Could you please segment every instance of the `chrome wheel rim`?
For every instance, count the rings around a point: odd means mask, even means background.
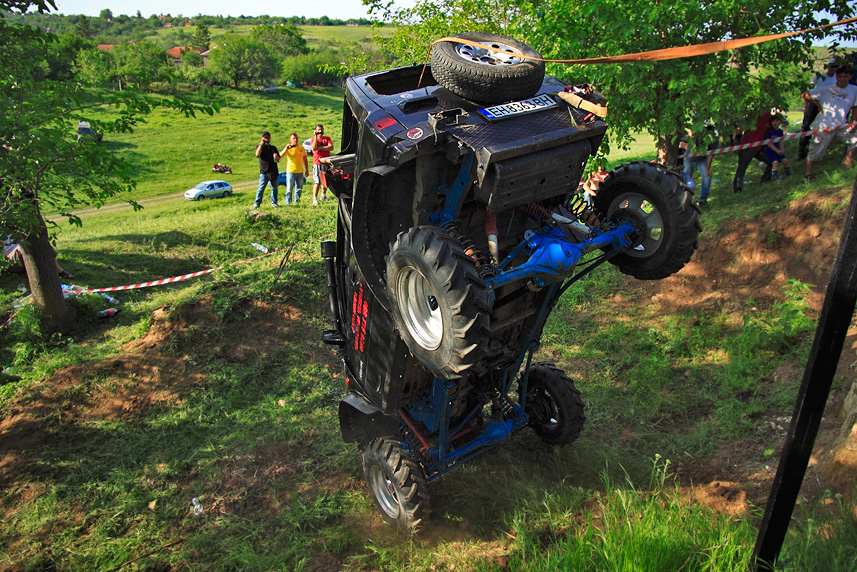
[[[436,294],[430,284],[423,275],[413,268],[405,268],[400,274],[397,286],[397,297],[399,307],[409,334],[425,350],[432,351],[439,348],[443,337],[443,318]]]
[[[467,44],[456,44],[456,52],[461,58],[478,64],[494,66],[501,65],[513,65],[518,64],[524,61],[522,58],[495,50],[502,50],[519,54],[523,54],[520,50],[514,47],[498,42],[491,42],[485,41],[484,45],[489,46],[494,49],[489,50],[478,46]]]
[[[392,519],[398,519],[400,512],[400,506],[398,496],[392,481],[381,466],[377,465],[371,465],[369,472],[369,481],[379,505],[384,512]]]

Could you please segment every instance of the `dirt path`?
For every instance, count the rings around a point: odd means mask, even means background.
[[[99,208],[92,207],[78,210],[72,212],[79,217],[83,218],[94,215],[133,209],[129,203],[112,203]],[[186,201],[181,193],[170,192],[171,193],[138,200],[137,202],[144,207],[149,206],[157,205],[165,203]],[[246,181],[233,184],[233,190],[240,191],[256,188],[257,181]],[[56,213],[45,218],[53,222],[59,221],[62,217]]]

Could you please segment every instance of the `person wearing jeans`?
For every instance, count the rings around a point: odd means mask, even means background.
[[[259,208],[261,204],[263,194],[266,186],[270,183],[271,187],[271,203],[273,208],[278,208],[278,203],[277,199],[278,193],[279,175],[277,165],[280,158],[277,148],[270,143],[271,137],[270,132],[264,131],[261,140],[256,149],[255,155],[259,160],[260,171],[259,184],[256,194],[254,204],[254,208]]]
[[[712,177],[711,165],[713,160],[713,154],[707,154],[706,151],[714,151],[717,147],[716,139],[717,135],[712,125],[707,123],[705,131],[701,137],[693,137],[692,132],[688,132],[694,142],[697,153],[704,153],[700,156],[694,157],[685,157],[683,163],[683,172],[689,176],[692,181],[693,170],[698,170],[702,178],[698,202],[699,206],[705,206],[710,192]],[[688,147],[687,152],[691,151]]]
[[[293,185],[295,189],[293,197],[295,203],[299,202],[301,194],[302,188],[309,173],[307,156],[306,151],[303,146],[298,143],[298,137],[296,133],[290,134],[290,143],[283,152],[283,156],[286,160],[286,166],[285,179],[286,187],[284,195],[285,205],[289,204]]]
[[[733,189],[735,193],[739,193],[743,191],[744,176],[749,165],[755,160],[762,161],[765,165],[760,184],[770,181],[772,177],[772,165],[766,156],[763,148],[761,145],[737,151],[738,166],[733,181]],[[760,142],[764,140],[764,135],[770,127],[772,115],[770,111],[766,111],[757,117],[755,130],[745,132],[742,141],[742,145],[749,143]]]

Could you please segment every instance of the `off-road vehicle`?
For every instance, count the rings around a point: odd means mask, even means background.
[[[334,328],[324,333],[325,342],[337,347],[345,367],[347,393],[338,406],[342,437],[363,449],[363,468],[368,487],[384,518],[401,529],[414,530],[430,513],[428,484],[452,468],[510,438],[514,431],[530,426],[546,443],[562,445],[577,439],[585,421],[583,400],[571,379],[553,364],[533,362],[547,316],[567,287],[606,260],[637,279],[661,279],[679,271],[694,253],[700,228],[692,194],[678,175],[657,164],[638,162],[622,166],[607,175],[590,206],[578,189],[587,160],[595,155],[606,131],[604,99],[586,86],[569,86],[545,74],[537,52],[514,39],[472,32],[434,45],[430,66],[406,67],[348,78],[346,83],[341,152],[326,160],[326,184],[339,199],[337,240],[323,243]]]

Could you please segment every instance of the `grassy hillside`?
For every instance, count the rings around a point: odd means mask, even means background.
[[[588,425],[580,441],[563,448],[548,447],[529,431],[431,484],[435,521],[417,537],[401,537],[382,523],[363,482],[358,449],[340,440],[336,410],[345,387],[339,360],[319,339],[329,322],[324,272],[318,252],[318,238],[335,231],[335,202],[278,209],[263,217],[248,216],[258,166],[251,150],[266,127],[280,144],[293,129],[303,136],[321,119],[338,147],[341,90],[283,90],[274,95],[222,88],[207,95],[223,107],[213,118],[188,119],[158,113],[133,133],[105,143],[132,162],[141,181],[135,194],[147,207],[139,213],[112,205],[84,216],[82,229],[63,225],[57,244],[61,261],[81,286],[104,287],[166,278],[256,257],[252,242],[286,251],[171,285],[115,293],[116,303],[95,295],[75,298],[81,328],[70,338],[44,337],[28,306],[0,336],[0,365],[19,378],[0,381],[0,570],[527,570],[538,572],[561,570],[745,570],[758,525],[758,509],[770,488],[855,172],[839,165],[839,146],[818,166],[819,181],[811,187],[801,179],[802,165],[794,164],[795,177],[736,195],[729,188],[735,159],[719,155],[714,164],[714,185],[698,253],[684,271],[661,282],[638,282],[607,266],[567,291],[545,329],[537,359],[554,362],[574,377],[586,401]],[[857,524],[851,500],[816,470],[806,484],[785,554],[784,570],[851,570],[857,550]],[[235,167],[236,196],[198,203],[179,198],[182,190],[210,175],[215,160]],[[8,316],[20,299],[20,275],[1,274],[0,305]],[[653,158],[653,146],[644,140],[610,161]],[[855,375],[845,366],[834,386],[839,397]],[[112,320],[98,320],[94,312],[113,305],[122,311]],[[199,498],[203,514],[195,517],[190,499]]]
[[[298,26],[311,49],[319,49],[327,47],[343,47],[355,44],[367,44],[372,43],[373,28],[369,26],[310,26]],[[195,24],[181,28],[159,28],[149,39],[161,43],[170,37],[176,45],[185,45],[197,30]],[[225,28],[213,26],[209,28],[212,44],[217,44],[220,37],[227,33],[242,35],[249,35],[254,26],[249,24],[232,26]],[[389,26],[382,29],[382,33],[391,33],[395,29]]]
[[[120,154],[133,165],[134,178],[139,182],[132,198],[139,199],[173,193],[176,197],[200,181],[213,178],[225,178],[234,184],[245,185],[258,178],[258,160],[253,153],[263,130],[271,131],[273,144],[281,148],[288,144],[289,133],[296,132],[300,141],[310,137],[316,124],[323,123],[328,134],[339,144],[342,112],[342,90],[334,88],[292,88],[284,87],[273,93],[225,88],[210,88],[202,95],[186,96],[196,102],[220,105],[221,110],[213,116],[200,116],[196,119],[186,119],[168,111],[157,110],[131,133],[107,134],[104,144],[107,148]],[[216,161],[233,167],[233,175],[213,175],[211,168]]]

